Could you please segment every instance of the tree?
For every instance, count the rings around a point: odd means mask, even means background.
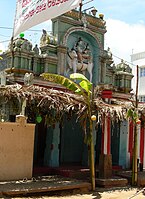
[[[86,122],[87,119],[89,123],[89,133],[87,137],[87,144],[88,144],[90,148],[89,152],[89,159],[90,173],[92,188],[92,190],[95,190],[95,175],[94,152],[93,133],[93,121],[95,117],[92,117],[93,98],[92,91],[93,86],[91,82],[83,75],[78,73],[75,73],[70,75],[70,79],[60,75],[47,73],[44,73],[40,75],[46,80],[59,84],[63,85],[64,86],[71,91],[72,91],[79,95],[82,95],[86,104],[87,108],[87,118],[84,118]],[[78,84],[71,80],[72,79],[79,82]]]

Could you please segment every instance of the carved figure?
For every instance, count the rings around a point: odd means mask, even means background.
[[[68,52],[68,62],[69,68],[73,70],[74,73],[76,73],[77,71],[78,70],[83,72],[84,75],[86,70],[89,72],[90,77],[90,81],[92,81],[92,73],[93,65],[92,54],[88,43],[84,42],[81,38],[82,37],[80,37],[74,46],[71,50],[71,51]]]
[[[81,62],[83,61],[83,55],[84,47],[83,42],[81,38],[81,36],[76,44],[75,43],[74,49],[76,50],[78,58],[78,61]]]
[[[39,49],[37,43],[34,48],[33,49],[33,50],[35,54],[39,55]]]
[[[43,29],[42,31],[43,31],[42,35],[40,39],[40,46],[44,46],[48,44],[49,42],[50,44],[50,39],[48,34],[47,34],[46,30]]]
[[[27,85],[28,86],[33,84],[34,77],[33,73],[25,73],[24,78],[24,85]]]
[[[83,62],[79,62],[78,56],[75,50],[73,49],[69,52],[68,53],[68,62],[69,68],[73,70],[73,73],[75,73],[78,71],[76,70],[82,71],[85,76],[85,71],[87,70],[90,76],[90,81],[92,81],[92,75],[93,63],[91,59],[86,62],[86,63],[82,61]]]
[[[107,53],[108,56],[111,60],[112,58],[112,53],[109,47],[108,46]]]
[[[89,23],[87,20],[86,15],[84,13],[81,20],[82,22],[85,29]]]
[[[6,79],[7,73],[4,71],[0,71],[1,85],[1,86],[5,86],[6,84]]]

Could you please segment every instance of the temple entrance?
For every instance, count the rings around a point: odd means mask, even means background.
[[[111,137],[111,147],[112,161],[112,165],[114,166],[119,165],[119,153],[120,137],[120,122],[117,123],[116,121],[113,126],[112,124]]]
[[[40,122],[42,123],[36,124],[35,131],[35,137],[34,152],[34,167],[38,166],[40,167],[41,165],[41,168],[44,164],[44,157],[46,145],[46,139],[47,129],[45,123],[44,125],[44,121]]]
[[[86,147],[84,143],[84,134],[82,129],[79,123],[76,123],[76,117],[74,116],[72,116],[71,120],[67,120],[67,118],[65,118],[64,126],[62,128],[61,126],[60,137],[60,165],[64,166],[65,165],[72,165],[70,166],[76,165],[81,166],[83,163],[85,152],[85,147]]]
[[[95,148],[96,156],[95,160],[96,158],[95,163],[97,165],[99,165],[99,160],[101,152],[101,148],[102,138],[102,129],[100,124],[99,123],[96,133],[96,145]]]

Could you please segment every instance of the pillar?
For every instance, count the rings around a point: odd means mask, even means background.
[[[143,171],[143,163],[145,158],[144,157],[144,126],[141,126],[140,139],[140,171]]]
[[[112,176],[112,163],[111,146],[111,122],[109,114],[108,116],[104,116],[103,120],[102,133],[102,145],[101,149],[102,149],[99,161],[99,177],[102,178],[111,178]]]
[[[67,59],[67,48],[64,46],[59,46],[57,49],[58,58],[57,73],[63,75],[66,73]]]

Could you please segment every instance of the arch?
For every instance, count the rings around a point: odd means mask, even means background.
[[[96,86],[100,80],[99,76],[100,72],[100,66],[99,55],[101,54],[100,50],[101,52],[103,49],[103,44],[99,40],[96,34],[90,30],[86,28],[85,30],[85,32],[83,27],[73,27],[69,29],[64,36],[62,42],[63,45],[68,47],[69,48],[68,50],[72,49],[79,38],[79,37],[83,38],[84,42],[89,44],[92,54],[93,60],[92,65],[93,63],[93,68],[91,73],[93,73],[92,81]],[[90,79],[90,75],[87,70],[86,75],[89,80]],[[67,71],[66,74],[68,75]],[[67,66],[66,67],[67,69]]]
[[[67,46],[68,37],[73,33],[76,32],[81,32],[87,35],[87,34],[93,37],[96,42],[101,50],[103,50],[103,47],[101,43],[94,32],[93,32],[87,28],[86,28],[84,32],[84,27],[73,27],[69,29],[64,36],[63,41],[63,45],[66,46]]]

